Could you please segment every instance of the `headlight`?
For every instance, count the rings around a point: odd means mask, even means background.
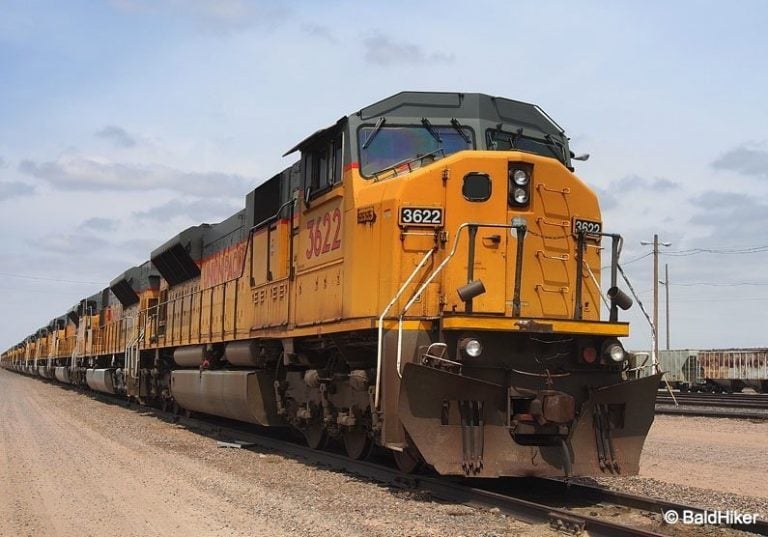
[[[512,179],[515,184],[519,186],[526,186],[529,182],[529,177],[526,171],[519,169],[514,170],[512,175]]]
[[[514,201],[519,204],[523,204],[527,203],[528,199],[528,193],[525,189],[521,188],[516,188],[513,193]]]
[[[605,343],[603,347],[603,355],[607,358],[616,363],[624,361],[626,357],[626,352],[618,341],[614,340],[610,340]]]
[[[481,355],[483,350],[482,345],[477,339],[470,338],[466,338],[459,341],[459,346],[460,350],[468,356],[472,358],[476,358]]]

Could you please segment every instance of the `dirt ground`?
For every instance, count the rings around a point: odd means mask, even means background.
[[[144,413],[100,402],[79,393],[0,369],[0,537],[171,536],[197,537],[220,536],[415,536],[481,537],[557,535],[544,526],[529,526],[498,513],[484,512],[460,505],[439,503],[402,490],[394,490],[267,452],[218,448],[215,440]]]
[[[331,536],[340,535],[481,537],[559,535],[545,527],[528,525],[499,514],[433,501],[409,492],[384,487],[267,452],[218,448],[215,440],[143,412],[103,403],[83,394],[0,369],[0,536],[68,537],[117,535],[122,536]],[[737,421],[659,416],[648,440],[642,466],[643,478],[612,479],[612,487],[651,493],[684,484],[765,498],[768,493],[766,483],[768,425]]]
[[[761,498],[768,498],[768,421],[756,421],[686,416],[658,415],[647,439],[641,461],[641,476],[666,482]]]

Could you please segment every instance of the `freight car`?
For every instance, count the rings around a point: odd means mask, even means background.
[[[768,349],[760,348],[751,349],[695,350],[691,349],[679,350],[663,350],[659,352],[659,366],[664,373],[664,379],[671,387],[683,391],[719,393],[740,391],[746,388],[759,392],[768,392]],[[636,356],[650,356],[649,352],[636,353]]]
[[[661,387],[666,387],[667,383],[670,387],[684,391],[695,390],[705,384],[704,378],[698,360],[698,350],[688,349],[682,349],[680,350],[663,350],[659,351],[659,365],[661,370],[664,371],[664,382]],[[650,357],[650,352],[644,354]]]
[[[713,384],[728,392],[739,391],[745,388],[750,388],[758,392],[768,392],[768,349],[762,348],[750,349],[702,350],[698,352],[698,359],[703,375],[707,383]]]
[[[482,476],[636,474],[641,448],[653,418],[658,376],[627,379],[627,355],[618,338],[629,335],[629,325],[618,320],[618,310],[632,303],[615,287],[621,236],[604,232],[597,195],[574,174],[566,133],[536,105],[481,94],[403,92],[366,107],[307,137],[285,154],[300,153],[300,160],[247,194],[244,208],[223,222],[189,227],[154,250],[147,262],[118,276],[102,291],[82,301],[45,331],[36,333],[3,355],[3,365],[155,404],[301,431],[311,447],[320,448],[332,437],[341,441],[350,457],[364,458],[374,444],[391,451],[402,470],[413,471],[425,462],[441,474]],[[611,283],[605,297],[600,287],[603,249],[610,251]],[[600,320],[601,299],[610,306],[609,320]]]

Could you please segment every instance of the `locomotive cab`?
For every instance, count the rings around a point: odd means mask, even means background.
[[[353,295],[342,301],[342,317],[378,316],[377,369],[373,421],[380,426],[380,443],[397,452],[422,458],[441,473],[480,475],[518,475],[522,473],[593,473],[599,471],[636,472],[642,442],[653,417],[653,380],[625,381],[626,355],[617,338],[628,335],[628,325],[617,320],[617,303],[606,297],[600,287],[602,242],[613,242],[612,284],[615,288],[619,236],[604,235],[597,197],[572,171],[568,141],[562,129],[537,106],[482,95],[401,93],[348,117],[345,151],[346,210],[344,281],[370,291],[363,300]],[[601,300],[609,301],[610,321],[600,321]],[[540,453],[539,469],[530,469],[530,448]]]

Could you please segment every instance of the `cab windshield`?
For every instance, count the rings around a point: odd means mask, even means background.
[[[388,126],[362,126],[358,132],[358,144],[360,155],[360,171],[363,176],[371,177],[385,171],[413,164],[417,167],[456,152],[474,148],[474,140],[472,130],[466,127],[442,126],[433,126],[427,122],[425,125]]]
[[[490,129],[486,133],[488,148],[491,150],[499,150],[503,151],[512,150],[518,150],[537,154],[542,156],[555,158],[565,163],[564,147],[551,137],[541,138],[536,138],[524,135],[520,132],[514,133]]]

